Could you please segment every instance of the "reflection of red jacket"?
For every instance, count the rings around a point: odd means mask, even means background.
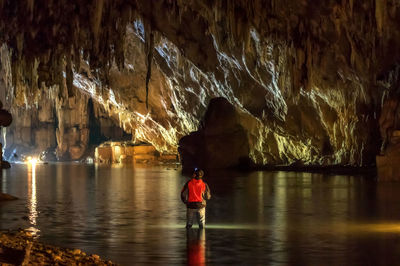
[[[198,265],[196,266],[206,265],[206,251],[205,232],[204,230],[200,230],[196,232],[192,230],[189,230],[187,236],[187,265]]]
[[[188,265],[205,265],[205,248],[204,243],[200,243],[200,241],[199,241],[195,243],[191,243],[189,247],[188,248]]]
[[[210,190],[207,184],[200,179],[198,179],[192,178],[191,180],[186,183],[182,189],[181,193],[181,197],[182,201],[186,204],[188,208],[195,209],[204,208],[206,205],[206,200],[210,200],[211,196]]]

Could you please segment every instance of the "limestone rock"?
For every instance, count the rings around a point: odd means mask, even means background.
[[[211,100],[205,115],[203,126],[200,130],[182,138],[179,144],[179,149],[182,160],[183,168],[190,169],[197,167],[206,169],[235,167],[245,163],[250,163],[250,143],[248,129],[246,125],[252,118],[248,115],[239,112],[224,98],[220,97]]]
[[[7,129],[6,134],[5,145],[7,157],[14,161],[13,154],[27,154],[37,156],[45,152],[46,156],[40,156],[44,159],[52,160],[56,159],[63,160],[80,160],[88,151],[91,132],[101,138],[124,136],[116,122],[105,116],[105,111],[96,105],[97,111],[89,115],[88,98],[82,94],[78,94],[67,101],[61,101],[57,98],[53,98],[57,93],[57,89],[52,88],[38,96],[38,102],[28,108],[15,106],[11,107],[11,111],[15,118],[14,123]],[[92,126],[91,122],[95,123],[99,123],[98,131]],[[56,152],[57,158],[54,158],[53,151]],[[93,140],[95,144],[97,140]]]
[[[95,153],[95,160],[100,163],[121,163],[125,164],[148,163],[157,163],[166,161],[167,162],[176,162],[176,156],[175,160],[171,160],[171,158],[166,155],[160,157],[160,154],[156,150],[154,146],[146,144],[136,144],[129,142],[107,142],[102,144],[96,148]]]
[[[59,157],[70,156],[70,147],[82,147],[87,144],[78,137],[82,129],[100,128],[109,136],[115,133],[121,138],[131,135],[133,140],[149,142],[161,153],[176,154],[179,139],[201,128],[200,124],[210,100],[222,96],[241,114],[247,114],[234,136],[226,136],[226,141],[237,138],[246,140],[243,148],[233,151],[249,157],[252,163],[259,164],[345,165],[358,166],[372,165],[382,143],[379,131],[389,129],[390,123],[378,121],[386,95],[398,98],[398,65],[400,61],[400,50],[392,48],[400,46],[400,9],[396,0],[352,1],[290,1],[260,0],[214,1],[140,0],[136,1],[106,0],[89,4],[76,0],[70,1],[60,0],[44,6],[37,1],[20,1],[4,0],[0,6],[1,77],[12,106],[24,109],[37,105],[44,110],[45,99],[55,106],[58,132],[56,142]],[[89,113],[84,107],[89,105],[89,99],[104,110],[104,116],[122,130],[114,131],[103,121],[92,127],[88,121]],[[15,141],[34,145],[31,132],[20,133],[10,128],[9,133]],[[38,128],[37,119],[24,119],[22,112],[10,109],[12,114],[21,112],[17,128]],[[210,139],[204,148],[211,147],[214,152],[223,139],[214,143]],[[229,165],[221,153],[214,159],[222,165]],[[42,113],[39,120],[51,124],[52,119]],[[51,92],[49,98],[43,97],[42,91]],[[205,134],[193,138],[207,138]]]

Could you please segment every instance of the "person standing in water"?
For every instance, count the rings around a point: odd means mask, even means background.
[[[191,179],[183,187],[181,193],[181,200],[186,204],[187,208],[187,218],[186,227],[187,229],[191,228],[193,224],[194,217],[196,214],[197,221],[200,229],[204,228],[205,224],[205,215],[206,201],[211,198],[211,193],[208,184],[203,181],[204,172],[201,170],[196,168],[193,174]]]

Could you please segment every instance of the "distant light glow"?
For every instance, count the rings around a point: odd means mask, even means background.
[[[94,159],[91,157],[87,157],[86,159],[86,163],[89,164],[93,164],[94,163]]]
[[[37,164],[38,161],[36,157],[34,157],[28,156],[26,162],[31,165],[33,166]]]

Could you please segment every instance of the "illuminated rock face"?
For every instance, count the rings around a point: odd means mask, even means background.
[[[0,7],[0,28],[8,38],[0,39],[15,51],[13,58],[4,47],[1,54],[4,80],[15,105],[21,105],[37,94],[36,84],[60,85],[51,99],[55,103],[58,96],[66,103],[69,96],[81,93],[103,108],[106,114],[135,139],[151,143],[161,152],[176,153],[180,139],[194,131],[202,141],[209,140],[199,146],[185,138],[182,142],[189,141],[193,156],[204,149],[215,158],[203,163],[217,168],[227,166],[241,158],[248,158],[253,164],[361,165],[373,164],[381,144],[379,117],[385,97],[398,97],[395,79],[396,65],[400,58],[400,50],[391,48],[400,46],[400,10],[396,0],[350,1],[264,1],[260,0],[248,1],[153,1],[104,1],[82,7],[79,1],[69,1],[69,6],[63,13],[72,15],[72,21],[54,19],[54,15],[63,17],[59,10],[66,4],[63,0],[41,8],[36,1],[30,1],[28,7],[18,8],[16,2],[6,1]],[[201,124],[211,100],[221,96],[234,107],[240,130],[236,128],[238,136],[222,137],[229,147],[229,139],[242,140],[244,144],[234,150],[238,157],[225,161],[218,137],[231,133],[221,131],[233,129],[229,125],[222,129],[212,122],[203,130]],[[61,153],[73,147],[72,153],[77,156],[86,148],[87,135],[85,123],[80,123],[79,133],[63,129],[60,122],[56,135],[56,145]],[[18,36],[5,25],[14,21],[8,17],[15,16],[14,11],[25,15],[27,20],[45,20],[47,15],[52,17],[53,27],[35,27],[41,23],[16,23],[14,29],[27,24],[32,28],[22,28]],[[149,85],[148,110],[146,106],[146,77],[149,69],[148,57],[152,63]],[[54,50],[55,42],[66,34],[74,37],[70,41],[60,42]],[[46,40],[42,46],[34,45],[40,36]],[[219,130],[218,135],[205,133]],[[224,120],[222,112],[216,121]],[[70,133],[75,141],[68,143]],[[37,66],[33,58],[43,63]],[[77,8],[83,12],[73,15]]]
[[[91,139],[93,143],[97,144],[104,140],[113,138],[120,139],[124,137],[124,133],[116,124],[117,122],[112,120],[98,104],[88,104],[89,97],[83,94],[78,94],[64,102],[53,96],[55,91],[51,90],[42,91],[38,98],[37,105],[31,106],[27,109],[15,106],[11,107],[11,111],[15,118],[13,123],[7,130],[6,136],[3,140],[6,150],[7,159],[14,160],[23,159],[21,158],[14,158],[13,154],[19,155],[26,154],[38,156],[44,152],[45,160],[77,160],[88,154],[90,131],[97,135]],[[97,129],[92,125],[98,122]]]
[[[130,141],[126,142],[106,142],[95,148],[95,162],[102,163],[109,163],[132,164],[156,164],[161,162],[164,163],[177,163],[177,158],[173,156],[166,156],[159,153],[152,145],[144,144],[134,144]]]

